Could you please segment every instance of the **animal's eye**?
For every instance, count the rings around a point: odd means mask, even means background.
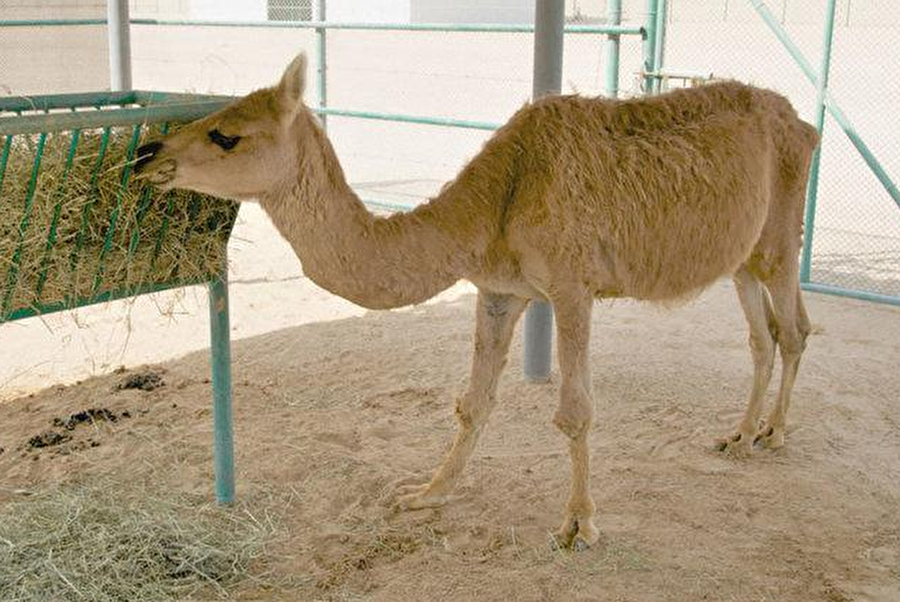
[[[221,133],[217,128],[208,133],[209,140],[226,151],[233,149],[241,139],[241,136],[227,136]]]

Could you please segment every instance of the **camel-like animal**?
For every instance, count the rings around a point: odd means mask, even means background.
[[[773,449],[783,445],[789,398],[810,327],[800,294],[798,272],[806,180],[811,156],[819,138],[814,128],[800,120],[788,101],[776,93],[729,81],[628,101],[570,96],[549,97],[521,108],[437,197],[407,213],[381,217],[370,214],[348,184],[333,149],[312,112],[302,103],[307,59],[300,54],[287,69],[278,85],[257,91],[159,141],[141,147],[136,172],[163,188],[181,187],[243,201],[258,200],[302,262],[305,273],[320,286],[367,308],[383,309],[423,302],[463,278],[478,286],[474,355],[467,391],[457,400],[458,433],[445,459],[428,482],[399,488],[397,503],[404,508],[434,507],[447,501],[496,402],[496,390],[517,321],[530,299],[550,300],[557,319],[560,400],[553,422],[568,437],[572,468],[571,488],[559,540],[580,549],[598,540],[589,481],[589,435],[593,419],[589,348],[593,300],[622,297],[661,302],[686,298],[723,276],[732,276],[749,326],[755,374],[748,407],[735,432],[717,443],[720,450],[747,455],[756,444]],[[775,407],[764,423],[760,423],[763,399],[772,373],[776,343],[783,360],[781,383]]]

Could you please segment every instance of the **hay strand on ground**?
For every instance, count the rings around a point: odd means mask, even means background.
[[[243,583],[257,589],[271,589],[278,585],[270,582],[264,546],[276,535],[276,527],[268,517],[253,516],[245,507],[222,508],[187,497],[134,483],[100,478],[87,483],[57,485],[26,498],[0,506],[0,599],[9,602],[32,602],[54,600],[90,600],[96,602],[128,600],[184,600],[200,595],[202,599],[225,598]]]

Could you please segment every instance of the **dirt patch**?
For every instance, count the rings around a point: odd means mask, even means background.
[[[73,438],[69,435],[60,433],[53,431],[47,431],[31,437],[26,444],[28,449],[34,450],[49,447],[57,446],[67,442]]]
[[[474,299],[295,328],[234,342],[234,416],[239,498],[263,525],[267,516],[285,515],[280,538],[261,552],[273,577],[294,579],[295,587],[284,590],[224,585],[231,600],[405,602],[425,600],[548,602],[614,602],[720,600],[740,602],[898,601],[900,596],[900,433],[895,393],[900,389],[900,310],[807,294],[809,312],[820,333],[810,339],[791,404],[785,448],[739,460],[711,450],[711,441],[734,430],[746,405],[753,374],[746,326],[731,286],[720,286],[686,307],[668,311],[625,303],[596,307],[592,353],[595,424],[591,433],[591,488],[602,540],[583,554],[555,548],[549,535],[557,528],[569,493],[570,463],[565,439],[551,423],[559,400],[558,376],[547,386],[532,386],[522,380],[522,337],[515,338],[492,416],[450,501],[442,508],[400,513],[391,506],[398,484],[427,480],[451,444],[457,427],[453,403],[470,369]],[[115,391],[124,373],[0,404],[0,445],[8,450],[48,429],[73,440],[27,453],[0,455],[0,507],[49,482],[121,476],[126,484],[138,470],[153,470],[151,491],[181,491],[213,501],[212,422],[207,350],[153,369],[171,384],[152,393]],[[92,440],[100,447],[48,461],[31,461]],[[163,545],[159,571],[165,579],[180,578]],[[777,369],[766,405],[771,407],[778,381]]]
[[[116,385],[115,390],[126,390],[135,389],[149,392],[164,386],[165,383],[160,373],[152,370],[149,370],[128,375]]]
[[[75,412],[64,418],[55,417],[50,420],[52,426],[60,430],[47,430],[33,436],[23,445],[17,448],[24,453],[31,452],[50,451],[51,457],[62,456],[91,447],[98,447],[102,443],[94,436],[78,440],[76,430],[83,425],[91,425],[95,426],[101,423],[115,423],[124,418],[131,418],[131,413],[127,410],[117,414],[107,408],[90,408]]]
[[[79,424],[89,423],[93,424],[106,421],[115,423],[119,418],[107,408],[91,408],[73,414],[64,420],[59,418],[53,418],[53,425],[64,429],[68,431],[74,430]],[[130,417],[130,413],[126,411],[122,413],[122,417]]]

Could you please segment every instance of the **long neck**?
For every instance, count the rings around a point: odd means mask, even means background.
[[[382,309],[419,303],[432,297],[468,274],[488,245],[496,229],[495,219],[471,206],[463,182],[457,182],[445,188],[439,197],[411,212],[382,217],[372,216],[348,185],[331,145],[310,114],[298,116],[298,157],[296,170],[279,186],[261,200],[263,207],[300,259],[307,276],[327,290],[367,308]]]

